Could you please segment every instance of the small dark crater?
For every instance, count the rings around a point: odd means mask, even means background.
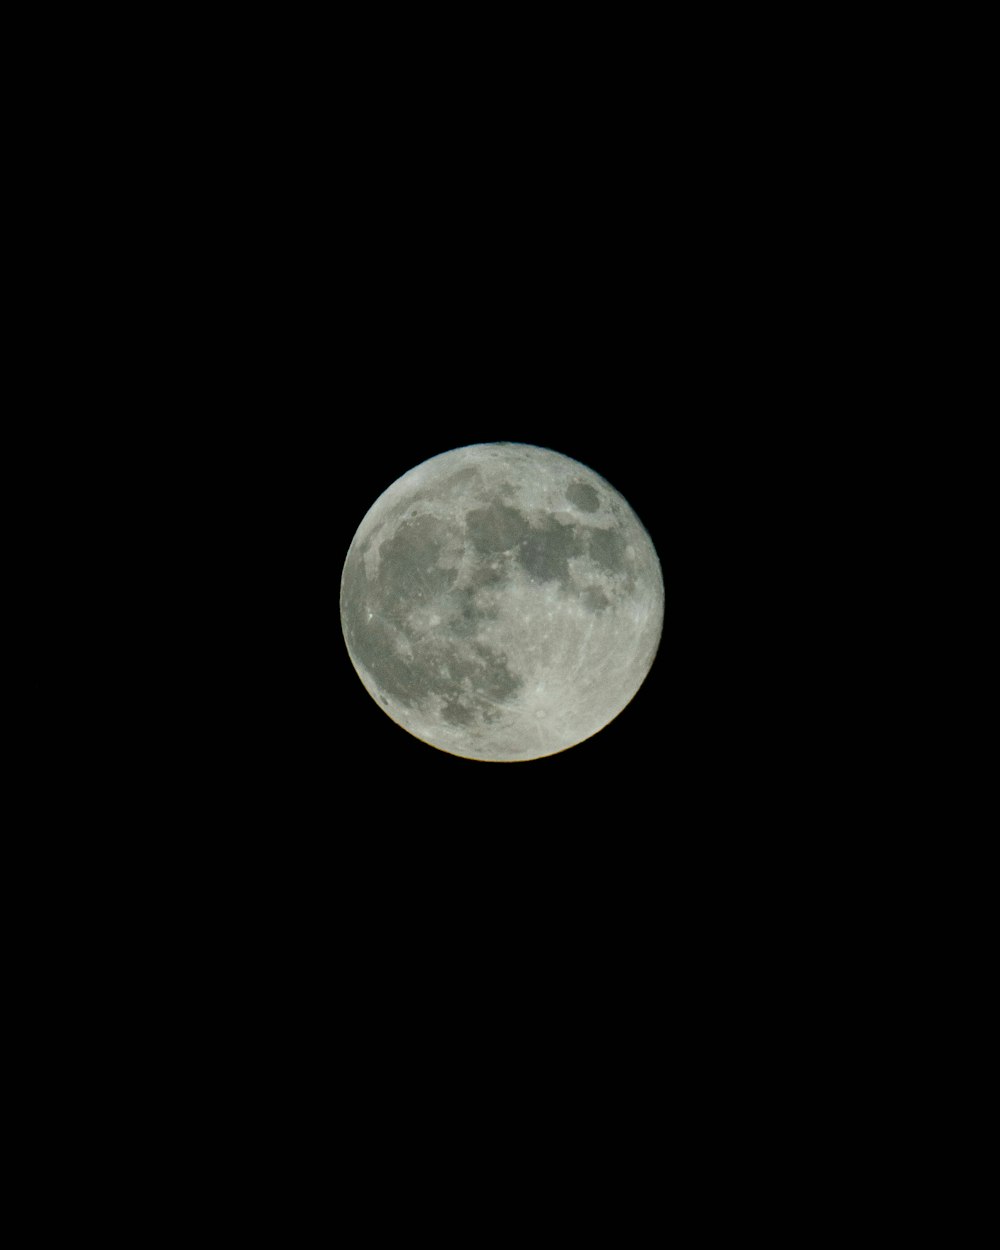
[[[600,505],[598,492],[590,485],[583,483],[573,483],[566,489],[566,497],[573,506],[579,510],[588,513],[596,512]]]
[[[418,504],[428,501],[428,496],[421,492],[414,492],[395,502],[387,514],[385,525],[393,525],[402,518],[414,516],[419,511]]]

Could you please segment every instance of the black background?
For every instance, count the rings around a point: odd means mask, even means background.
[[[129,541],[127,603],[113,640],[139,653],[127,693],[136,718],[155,717],[155,738],[133,733],[127,752],[156,818],[189,829],[206,878],[219,881],[241,861],[250,881],[283,884],[274,906],[324,917],[323,891],[335,889],[351,914],[409,917],[458,906],[494,929],[511,897],[533,918],[605,915],[622,924],[658,916],[743,907],[748,876],[761,883],[795,845],[805,790],[814,745],[801,730],[816,661],[802,646],[823,604],[802,584],[813,563],[803,515],[827,448],[843,440],[830,273],[845,256],[818,207],[831,201],[817,160],[823,110],[800,123],[779,90],[756,92],[756,112],[743,110],[737,76],[722,95],[695,68],[687,77],[626,59],[609,78],[571,59],[553,76],[536,66],[533,92],[499,74],[474,92],[475,63],[440,84],[380,72],[331,75],[322,53],[303,59],[233,62],[222,91],[217,60],[189,66],[184,95],[139,113],[129,159],[94,151],[82,176],[113,249],[75,248],[80,307],[66,312],[103,330],[72,363],[76,387],[125,420],[80,430],[92,450],[98,441],[129,508],[108,511],[108,534]],[[355,531],[375,499],[410,467],[451,448],[496,439],[540,444],[580,460],[608,479],[634,507],[659,552],[666,594],[662,643],[648,678],[622,714],[586,743],[540,761],[493,765],[449,756],[404,733],[370,699],[350,665],[339,623],[340,570]],[[121,179],[112,216],[100,191],[110,169]]]
[[[653,880],[666,826],[689,831],[673,853],[692,854],[700,827],[721,828],[739,855],[738,823],[790,802],[788,757],[801,751],[787,666],[817,605],[795,590],[809,561],[795,518],[815,487],[825,449],[843,439],[831,271],[846,263],[841,231],[829,229],[823,143],[828,112],[789,107],[802,82],[769,85],[732,45],[723,71],[715,39],[688,57],[675,39],[664,63],[631,45],[595,62],[560,53],[557,71],[523,48],[518,76],[462,58],[438,79],[410,60],[397,30],[327,63],[325,49],[266,60],[218,53],[186,58],[184,89],[135,114],[129,156],[89,148],[82,191],[114,174],[122,189],[110,216],[105,195],[81,219],[74,264],[92,266],[72,315],[94,322],[96,290],[115,327],[75,362],[77,387],[130,419],[107,432],[107,460],[129,464],[121,479],[136,509],[163,502],[137,567],[178,586],[176,593],[150,592],[152,619],[169,643],[157,652],[157,680],[190,714],[186,758],[251,825],[368,830],[344,843],[357,855],[377,836],[398,849],[478,845],[468,832],[526,841],[511,871],[580,854],[636,856]],[[379,494],[414,464],[457,446],[497,439],[540,444],[577,458],[607,478],[635,508],[660,554],[666,591],[664,634],[653,669],[632,703],[596,737],[554,758],[492,766],[451,757],[409,737],[378,710],[353,672],[341,637],[337,599],[341,566],[356,527]],[[85,235],[94,220],[114,243],[114,267]]]
[[[752,199],[734,213],[731,167],[722,176],[692,130],[659,148],[641,111],[626,125],[580,123],[565,137],[526,114],[467,116],[444,101],[433,123],[391,106],[339,127],[332,144],[318,125],[255,130],[243,151],[204,129],[198,183],[171,185],[157,277],[165,298],[154,332],[139,322],[132,362],[155,406],[156,478],[169,486],[164,540],[184,589],[164,614],[174,628],[162,667],[168,696],[191,710],[178,772],[210,797],[199,816],[229,821],[305,889],[348,879],[353,902],[373,891],[400,915],[431,895],[488,916],[511,891],[636,917],[657,914],[656,892],[680,887],[686,901],[719,889],[718,856],[738,894],[749,854],[744,827],[794,803],[787,762],[796,737],[795,711],[778,710],[772,655],[795,644],[798,622],[782,596],[800,567],[789,547],[789,494],[809,492],[812,449],[798,415],[813,330],[797,318],[795,281],[783,282]],[[580,460],[609,480],[638,513],[660,555],[666,594],[663,638],[652,670],[631,704],[592,740],[541,761],[490,765],[447,755],[409,736],[380,711],[354,674],[339,627],[340,569],[356,529],[375,499],[410,467],[451,448],[495,439],[540,444]]]
[[[109,1123],[101,1063],[120,1081],[138,1141],[175,1124],[189,1168],[200,1151],[209,1188],[225,1169],[264,1168],[263,1196],[279,1155],[303,1188],[372,1194],[365,1217],[466,1192],[462,1169],[502,1180],[479,1214],[507,1207],[508,1178],[528,1160],[544,1192],[561,1168],[600,1190],[619,1166],[628,1200],[613,1202],[615,1235],[638,1190],[671,1196],[695,1177],[700,1217],[780,1205],[818,1166],[811,1142],[874,1121],[868,1082],[898,1070],[898,1046],[877,1037],[904,967],[925,968],[887,902],[904,894],[933,915],[935,901],[900,878],[913,841],[889,785],[869,799],[896,728],[879,709],[895,639],[871,630],[876,583],[908,543],[905,515],[883,535],[866,585],[842,536],[880,472],[869,430],[895,401],[894,369],[867,377],[893,330],[893,291],[920,288],[902,209],[880,191],[907,141],[889,65],[901,61],[898,31],[880,48],[865,31],[807,33],[753,14],[705,14],[705,30],[614,28],[605,16],[478,34],[416,10],[330,31],[265,13],[156,27],[144,44],[108,29],[104,64],[69,48],[82,89],[50,106],[34,90],[18,109],[53,108],[53,126],[34,158],[57,185],[31,183],[44,245],[20,249],[39,274],[21,323],[37,318],[36,489],[12,536],[26,550],[35,525],[56,530],[38,581],[58,589],[39,612],[47,653],[15,664],[38,689],[35,713],[44,727],[28,847],[41,863],[34,892],[9,874],[30,915],[15,933],[15,960],[52,939],[57,977],[33,976],[39,996],[66,1014],[52,1034],[53,1068],[101,1101],[80,1125]],[[377,496],[414,465],[451,448],[495,439],[539,444],[576,458],[610,480],[637,512],[659,552],[667,598],[660,651],[637,697],[593,739],[544,760],[493,765],[449,756],[404,733],[372,701],[352,668],[339,626],[339,577],[353,534]],[[864,60],[890,107],[876,124],[863,92]],[[908,845],[878,854],[880,826]],[[505,1156],[493,1171],[479,1151],[485,1140]]]
[[[839,252],[811,206],[829,198],[790,108],[774,93],[755,118],[696,72],[687,80],[625,57],[613,82],[593,61],[575,65],[586,91],[542,70],[534,98],[501,71],[470,107],[471,89],[332,75],[323,50],[311,66],[298,41],[283,73],[235,58],[253,92],[217,74],[218,59],[165,99],[162,124],[144,113],[136,143],[112,207],[95,193],[95,215],[114,242],[115,269],[81,222],[74,316],[103,330],[73,364],[75,388],[103,411],[125,414],[77,433],[117,482],[105,527],[119,609],[108,622],[93,580],[87,594],[123,687],[113,710],[115,746],[85,778],[129,835],[108,840],[108,878],[128,879],[125,899],[161,942],[163,966],[201,1018],[237,1020],[220,1053],[223,1066],[255,1030],[288,1061],[303,1053],[307,1099],[336,1051],[340,1082],[373,1071],[371,1103],[433,1117],[433,1077],[452,1085],[489,1063],[489,1094],[501,1103],[523,1078],[558,1091],[559,1116],[587,1116],[588,1063],[601,1069],[610,1101],[640,1102],[663,1076],[664,1016],[682,1030],[687,1054],[732,1065],[730,1037],[764,1012],[802,978],[798,940],[836,853],[814,832],[835,797],[808,782],[820,749],[805,728],[818,657],[803,643],[825,605],[800,588],[814,556],[800,520],[833,424],[838,372],[821,352],[828,328],[814,308]],[[540,761],[492,765],[451,756],[410,737],[378,708],[353,671],[339,625],[339,576],[354,533],[376,498],[412,466],[451,448],[495,439],[540,444],[577,459],[605,477],[633,506],[659,552],[667,600],[660,652],[634,700],[593,739]],[[103,166],[95,156],[85,176],[102,192]]]

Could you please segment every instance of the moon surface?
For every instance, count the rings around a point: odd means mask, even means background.
[[[488,443],[463,447],[431,458],[402,476],[378,498],[360,524],[347,555],[341,579],[341,624],[350,659],[366,689],[393,721],[422,741],[453,755],[484,761],[524,761],[556,754],[598,733],[626,707],[644,681],[656,653],[662,631],[664,594],[659,561],[651,539],[622,495],[591,469],[552,450],[520,443]]]

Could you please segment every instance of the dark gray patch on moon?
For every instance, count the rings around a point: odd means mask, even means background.
[[[386,517],[386,525],[395,524],[405,515],[415,516],[421,509],[418,505],[425,505],[430,503],[430,497],[424,492],[413,492],[400,501],[394,502]]]
[[[470,638],[478,632],[481,624],[484,620],[495,619],[499,611],[485,609],[476,602],[476,587],[471,587],[453,593],[456,604],[456,610],[448,625],[452,634],[459,638]]]
[[[573,506],[579,510],[588,513],[596,512],[600,505],[598,492],[591,486],[584,483],[573,483],[566,489],[566,497]]]
[[[418,700],[417,693],[426,678],[425,665],[418,660],[408,658],[399,649],[399,633],[388,620],[376,612],[368,620],[368,610],[363,608],[359,611],[352,605],[348,619],[348,631],[352,651],[375,678],[378,688],[406,707],[413,707]]]
[[[453,725],[466,726],[498,719],[496,705],[513,699],[523,683],[509,668],[506,656],[475,640],[482,621],[494,617],[497,612],[476,602],[477,591],[485,584],[504,580],[508,570],[478,569],[480,585],[456,590],[457,569],[442,568],[437,561],[450,543],[453,550],[460,530],[446,522],[426,515],[404,521],[380,549],[379,569],[375,582],[368,578],[363,558],[364,544],[347,560],[342,579],[342,619],[349,650],[371,674],[379,690],[403,707],[427,713],[435,698],[441,701],[441,718]],[[440,610],[442,596],[448,596],[456,614],[437,628],[414,628],[412,610],[435,599]]]
[[[496,701],[508,701],[517,695],[523,684],[522,680],[509,669],[505,656],[492,650],[485,645],[476,643],[473,647],[474,656],[471,678],[474,691]]]
[[[471,510],[466,517],[466,527],[474,547],[482,554],[496,554],[513,548],[531,530],[528,521],[520,512],[503,504],[493,503],[487,507]]]
[[[498,588],[509,580],[510,571],[506,561],[502,563],[498,562],[495,568],[491,563],[481,563],[468,574],[469,586],[476,588],[487,587]]]
[[[458,494],[462,487],[469,486],[478,475],[475,468],[468,467],[459,470],[453,474],[449,475],[441,484],[438,493],[442,496],[451,498]]]
[[[537,581],[558,581],[568,586],[570,576],[568,562],[572,556],[581,554],[584,549],[580,528],[561,524],[553,518],[545,518],[541,525],[532,531],[521,543],[518,552],[518,560],[529,575]]]
[[[592,612],[597,612],[605,609],[610,605],[610,601],[606,594],[598,587],[588,587],[582,592],[580,597],[585,607]]]
[[[473,723],[475,718],[473,710],[455,701],[445,701],[441,711],[441,718],[450,724],[467,726]]]
[[[397,616],[400,610],[407,611],[421,598],[447,591],[457,579],[457,569],[444,568],[438,563],[448,537],[447,526],[433,517],[424,515],[404,521],[390,539],[381,546],[379,584],[384,610],[390,615]]]
[[[625,539],[619,531],[614,529],[595,529],[589,530],[589,553],[594,562],[606,570],[613,573],[622,572],[625,568]]]

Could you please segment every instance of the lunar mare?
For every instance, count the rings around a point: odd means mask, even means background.
[[[630,506],[609,483],[581,463],[550,450],[525,444],[494,443],[459,448],[423,462],[395,482],[377,499],[357,529],[342,571],[340,603],[342,628],[350,659],[367,691],[397,724],[428,744],[461,757],[491,761],[529,760],[551,755],[580,743],[605,727],[633,699],[653,661],[662,631],[664,596],[660,565],[652,541]]]

